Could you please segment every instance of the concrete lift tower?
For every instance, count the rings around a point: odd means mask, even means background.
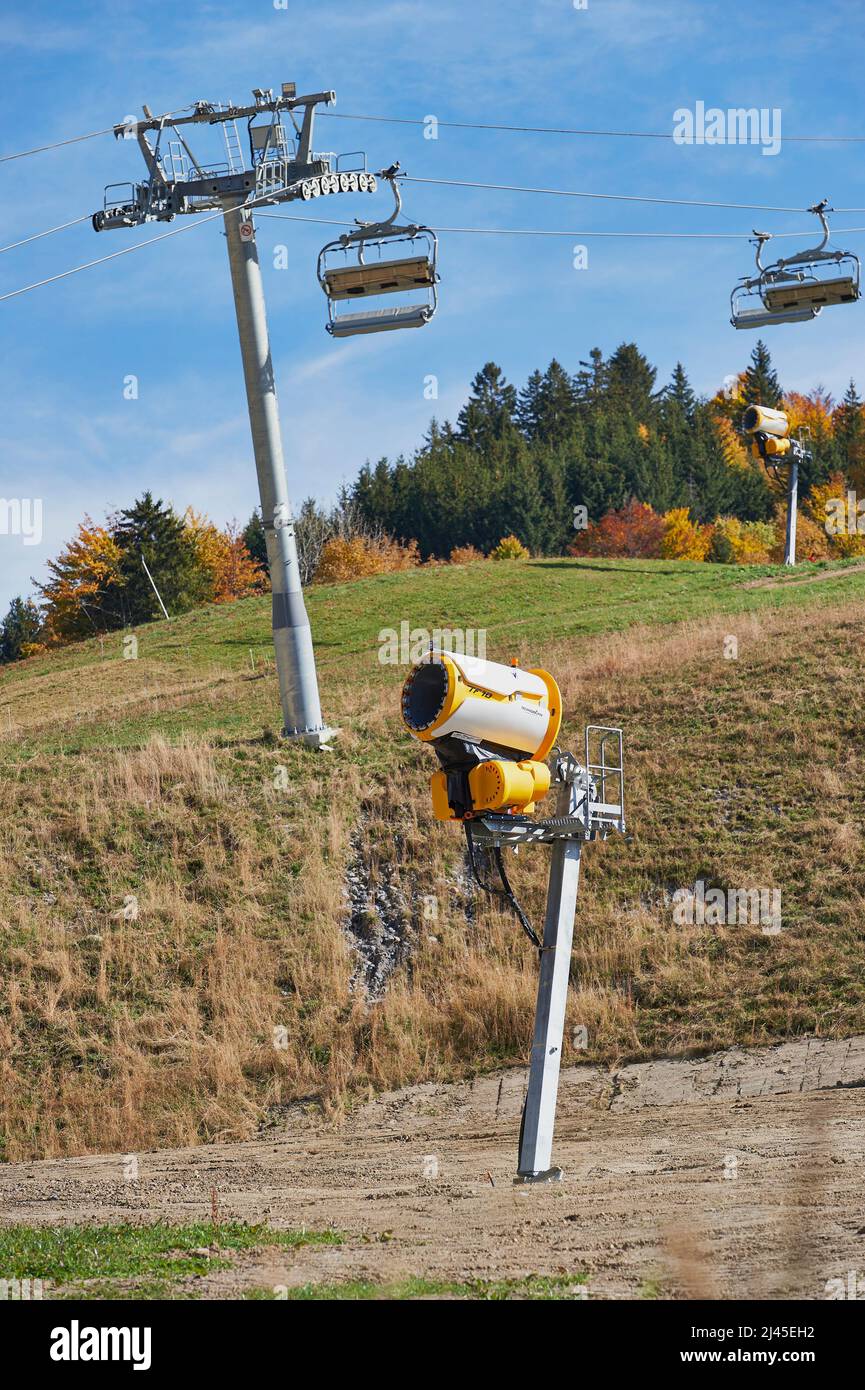
[[[276,391],[252,208],[337,193],[376,192],[377,179],[363,167],[341,168],[343,160],[357,157],[314,153],[313,135],[316,107],[336,101],[332,90],[297,97],[295,84],[284,83],[279,97],[269,89],[255,89],[251,106],[195,102],[188,115],[154,117],[145,105],[145,120],[124,122],[114,128],[115,138],[136,139],[146,164],[148,179],[138,184],[108,186],[103,207],[92,219],[96,231],[171,220],[177,215],[217,210],[223,212],[272,590],[273,636],[285,735],[319,749],[332,734],[322,719],[311,632],[302,591],[293,518],[288,495]],[[218,165],[199,164],[182,130],[201,125],[222,128],[225,158]],[[238,121],[248,124],[249,168],[238,132]],[[282,121],[290,119],[292,134]]]

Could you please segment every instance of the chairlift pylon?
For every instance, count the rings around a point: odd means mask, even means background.
[[[395,201],[394,212],[385,221],[368,223],[357,220],[356,229],[325,245],[319,255],[317,271],[318,280],[328,300],[329,319],[326,328],[336,338],[391,330],[422,327],[432,319],[437,307],[437,238],[430,228],[414,224],[400,224],[401,195],[397,179],[399,164],[378,175],[389,182]],[[413,294],[421,291],[422,298],[384,307],[377,306],[378,296],[393,294]],[[363,308],[339,313],[337,305],[356,300],[365,300]],[[388,255],[392,245],[395,250],[407,246],[410,254]],[[349,253],[356,248],[357,260],[348,260]],[[378,252],[378,259],[369,260],[369,252]]]
[[[731,295],[731,322],[735,328],[760,328],[777,324],[808,321],[818,316],[824,307],[857,302],[861,295],[859,258],[850,251],[828,251],[830,232],[827,216],[828,203],[825,199],[808,210],[820,219],[823,235],[821,243],[765,266],[762,260],[763,249],[771,238],[769,233],[754,231],[758,276],[744,277]]]

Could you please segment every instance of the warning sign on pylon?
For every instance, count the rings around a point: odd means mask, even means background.
[[[240,239],[245,242],[252,241],[254,234],[254,228],[251,220],[245,220],[240,223],[239,231]]]

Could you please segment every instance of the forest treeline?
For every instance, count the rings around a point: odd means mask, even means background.
[[[813,489],[838,474],[862,489],[865,484],[865,412],[853,381],[839,406],[819,388],[806,397],[783,390],[764,342],[757,343],[747,368],[710,399],[698,399],[680,362],[667,385],[658,386],[655,369],[634,344],[623,344],[607,359],[596,349],[572,376],[554,359],[544,371],[534,370],[523,389],[517,390],[492,361],[479,372],[455,424],[433,422],[420,448],[410,459],[382,460],[363,468],[350,493],[366,521],[403,540],[416,540],[422,557],[447,557],[453,547],[470,545],[485,553],[505,535],[513,534],[535,555],[563,554],[573,543],[575,509],[583,507],[593,524],[637,501],[661,515],[685,508],[692,522],[709,524],[721,517],[745,522],[770,523],[777,503],[778,485],[749,451],[738,430],[745,403],[787,407],[795,427],[805,426],[814,458],[800,472],[800,498],[806,502]]]
[[[853,380],[838,405],[820,387],[806,395],[783,390],[765,343],[759,341],[746,367],[711,398],[698,398],[680,362],[668,383],[658,386],[656,370],[633,342],[620,345],[607,359],[597,348],[570,374],[556,359],[517,390],[493,361],[479,370],[455,423],[434,420],[413,456],[367,463],[330,509],[307,497],[295,523],[303,583],[342,580],[423,563],[562,554],[631,555],[746,563],[781,559],[783,479],[769,476],[739,431],[745,404],[782,405],[806,436],[812,456],[800,472],[800,554],[810,558],[865,552],[865,534],[827,536],[823,520],[826,503],[851,489],[865,495],[865,408]],[[227,602],[263,591],[268,586],[264,527],[256,509],[242,531],[235,523],[222,529],[189,508],[183,515],[149,492],[99,525],[86,516],[31,597],[16,596],[0,626],[0,663],[21,659],[51,646],[146,622],[209,602]]]

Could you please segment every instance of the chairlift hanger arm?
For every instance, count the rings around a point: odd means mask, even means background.
[[[823,233],[822,241],[817,246],[805,249],[788,257],[779,259],[777,266],[781,270],[790,265],[805,264],[818,260],[839,260],[847,253],[841,252],[830,252],[826,250],[830,239],[830,229],[826,213],[831,210],[828,206],[828,200],[824,199],[807,210],[819,218]]]
[[[357,228],[339,237],[340,244],[346,247],[352,244],[388,235],[397,230],[408,235],[416,235],[421,229],[418,224],[410,224],[397,228],[396,221],[402,210],[402,199],[398,181],[399,161],[388,169],[379,171],[377,176],[387,181],[393,194],[395,202],[394,210],[389,217],[377,222],[366,222],[356,218]]]
[[[753,244],[756,246],[756,265],[762,276],[765,272],[765,268],[762,263],[762,254],[764,247],[772,238],[772,234],[761,232],[755,229],[753,234],[754,238]]]
[[[357,221],[357,226],[324,246],[319,254],[317,272],[319,283],[328,300],[328,333],[339,338],[369,333],[423,327],[431,320],[437,310],[437,238],[430,228],[416,224],[402,224],[398,220],[402,205],[397,163],[380,171],[378,177],[387,180],[394,196],[394,208],[389,218],[376,222]],[[382,307],[377,303],[381,296],[418,292],[424,296],[421,300]],[[357,263],[337,267],[329,263],[331,257],[357,249]],[[366,302],[363,310],[337,314],[335,305],[349,300]],[[374,265],[367,265],[364,253],[371,247],[386,254]],[[400,242],[412,242],[410,254],[391,253],[391,247]],[[415,244],[419,238],[422,244],[420,251]]]

